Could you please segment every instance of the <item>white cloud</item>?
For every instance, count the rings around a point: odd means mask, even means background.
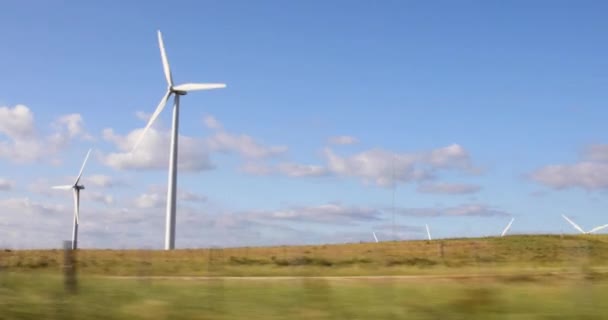
[[[444,183],[426,183],[422,183],[422,184],[418,186],[417,191],[422,193],[443,194],[470,194],[478,192],[482,188],[475,185],[462,184]]]
[[[111,129],[104,129],[103,134],[104,140],[114,143],[120,151],[102,155],[101,159],[104,164],[115,169],[126,170],[146,170],[167,169],[169,160],[170,144],[170,134],[169,130],[164,130],[151,127],[135,152],[130,151],[139,137],[143,129],[137,129],[124,136],[118,135]],[[178,167],[180,170],[195,172],[204,170],[208,170],[212,168],[208,154],[205,148],[205,142],[201,139],[180,135],[179,138],[179,148]]]
[[[608,145],[599,144],[589,146],[583,156],[582,160],[573,164],[556,164],[548,165],[538,169],[530,174],[530,178],[537,182],[556,189],[563,189],[577,187],[590,190],[608,189]]]
[[[468,204],[451,207],[425,208],[399,208],[395,209],[395,212],[402,215],[424,217],[452,216],[456,217],[467,216],[478,216],[482,217],[493,216],[509,216],[509,213],[483,204]]]
[[[561,189],[573,187],[578,187],[589,190],[604,189],[608,188],[608,163],[584,162],[580,162],[569,165],[549,165],[537,170],[531,174],[532,179],[538,182],[556,189]]]
[[[126,183],[111,176],[100,174],[94,174],[92,175],[84,175],[82,179],[84,185],[91,185],[102,188],[110,188],[125,185]]]
[[[399,232],[414,233],[426,233],[426,231],[425,227],[421,226],[415,226],[399,224],[394,224],[396,225],[386,223],[385,224],[381,224],[376,226],[374,226],[374,230],[391,231]]]
[[[280,174],[291,177],[315,177],[324,176],[330,174],[327,168],[317,165],[311,165],[292,163],[285,162],[274,165],[271,165],[259,162],[248,162],[239,168],[241,171],[252,175],[261,175]]]
[[[277,165],[278,172],[291,177],[299,177],[322,176],[326,175],[329,173],[327,169],[321,166],[315,165],[309,165],[290,163],[282,163]]]
[[[158,208],[165,207],[166,205],[167,192],[165,188],[161,186],[154,185],[149,187],[147,192],[141,194],[134,199],[133,203],[136,208],[144,209],[149,208]],[[207,197],[201,194],[193,192],[186,190],[180,190],[178,187],[177,195],[177,199],[178,203],[181,201],[193,203],[202,203],[207,201]]]
[[[285,153],[288,148],[284,146],[266,146],[257,142],[257,141],[248,135],[240,134],[233,134],[225,132],[217,132],[207,139],[207,144],[210,150],[221,152],[231,153],[234,152],[246,158],[260,159],[279,155]]]
[[[337,136],[331,137],[327,140],[329,144],[338,145],[349,145],[354,144],[358,142],[358,139],[354,137],[350,136],[342,135],[344,136]]]
[[[79,137],[84,140],[93,140],[92,136],[88,134],[84,128],[84,123],[81,114],[69,114],[59,117],[54,123],[56,127],[60,128],[65,127],[67,131],[68,136],[71,138]]]
[[[17,105],[13,108],[7,107],[0,107],[0,132],[9,137],[16,138],[26,138],[35,136],[35,123],[33,114],[27,106],[23,105]]]
[[[423,161],[428,163],[437,168],[448,168],[471,169],[471,161],[467,151],[461,146],[457,144],[453,144],[442,148],[435,149],[431,151],[427,154],[423,155]]]
[[[235,153],[246,159],[264,159],[283,154],[288,150],[286,146],[267,146],[257,141],[249,135],[241,134],[235,134],[225,131],[221,123],[211,116],[207,116],[204,120],[205,125],[214,130],[210,137],[204,138],[199,138],[180,135],[178,151],[179,166],[180,170],[195,171],[209,170],[213,168],[209,158],[210,152]],[[103,129],[103,139],[112,143],[120,151],[102,155],[102,162],[106,165],[116,169],[149,170],[166,169],[168,165],[170,141],[170,131],[157,124],[150,128],[135,152],[130,151],[140,136],[143,129],[137,129],[124,136],[118,135],[110,128]],[[137,116],[143,118],[148,115],[142,113]]]
[[[144,208],[142,209],[151,208],[160,208],[165,206],[166,202],[166,197],[156,192],[152,192],[148,193],[144,193],[136,197],[134,201],[135,208]]]
[[[4,137],[0,142],[0,158],[4,158],[16,163],[28,163],[43,160],[54,162],[58,161],[56,156],[68,146],[71,140],[76,139],[86,139],[91,137],[84,130],[82,118],[79,114],[73,114],[62,116],[53,122],[52,128],[52,132],[45,136],[40,135],[35,122],[33,113],[27,106],[21,105],[13,107],[0,107],[0,132]]]
[[[272,165],[260,162],[248,162],[240,168],[244,172],[257,175],[282,174],[291,177],[308,177],[331,176],[354,177],[362,179],[366,183],[370,183],[385,187],[391,186],[395,183],[422,182],[434,179],[438,170],[455,170],[467,173],[475,173],[480,171],[472,165],[470,157],[465,149],[459,145],[455,144],[425,152],[411,153],[396,153],[380,149],[372,149],[348,156],[340,156],[330,148],[325,148],[323,153],[326,165],[304,164],[286,162]],[[452,186],[446,184],[435,186],[443,189],[446,194],[450,191],[456,193],[459,188],[461,193],[473,192],[474,187]],[[427,186],[422,190],[430,192],[431,188]]]
[[[38,202],[26,197],[21,198],[14,198],[4,199],[0,200],[0,208],[2,208],[4,213],[9,216],[12,215],[16,215],[29,214],[27,215],[38,214],[53,215],[66,212],[66,207],[63,205],[46,204]]]
[[[608,145],[606,144],[596,144],[588,147],[585,153],[585,158],[589,160],[589,161],[604,162],[608,162]]]
[[[108,205],[110,205],[114,203],[114,199],[112,195],[109,195],[101,192],[86,190],[86,189],[80,193],[83,200],[83,202],[87,200],[90,200]]]
[[[59,190],[55,190],[50,188],[54,185],[60,185],[61,183],[52,184],[45,178],[38,178],[29,183],[27,187],[28,191],[34,193],[49,196],[56,194]]]
[[[312,206],[295,206],[285,209],[261,211],[253,211],[248,214],[249,217],[255,219],[270,219],[274,221],[289,220],[307,222],[327,223],[350,224],[355,222],[379,220],[381,215],[381,211],[371,208],[352,206],[347,206],[336,203],[329,203],[327,204]]]
[[[188,191],[178,191],[178,192],[177,196],[178,200],[194,202],[203,202],[207,201],[207,197],[203,195],[196,193]]]
[[[4,178],[0,178],[0,191],[8,191],[14,188],[14,182],[10,180]]]
[[[204,117],[203,121],[206,127],[213,130],[223,130],[223,125],[214,117],[210,115],[209,115],[205,117]]]
[[[257,162],[247,162],[240,167],[240,171],[253,175],[267,175],[273,173],[275,170],[275,168],[269,165],[263,163]]]
[[[381,186],[390,186],[396,183],[405,183],[415,181],[423,181],[433,179],[437,170],[446,169],[470,172],[474,170],[469,156],[465,149],[459,145],[454,144],[446,147],[432,150],[428,152],[414,153],[395,153],[379,149],[371,149],[354,155],[343,157],[338,155],[328,148],[325,149],[325,155],[329,171],[336,175],[362,178],[366,183],[374,183]]]
[[[145,112],[141,111],[136,111],[135,114],[136,118],[137,118],[147,123],[149,120],[152,114],[150,113]]]
[[[389,186],[396,182],[405,182],[429,179],[431,177],[430,172],[416,168],[417,155],[409,154],[397,154],[379,149],[374,149],[366,151],[347,157],[342,157],[334,153],[330,148],[324,150],[328,168],[334,175],[345,176],[359,177],[368,183],[374,183],[381,186]]]
[[[235,153],[247,159],[261,159],[280,155],[287,152],[288,148],[285,146],[267,146],[257,141],[249,135],[243,134],[236,134],[226,131],[223,126],[218,120],[211,116],[204,117],[204,122],[207,127],[215,131],[210,137],[205,140],[209,150],[228,153]]]

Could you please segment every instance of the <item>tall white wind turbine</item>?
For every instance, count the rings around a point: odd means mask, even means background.
[[[424,225],[426,226],[426,229],[429,242],[431,240],[432,240],[431,234],[430,231],[428,224]]]
[[[501,237],[504,237],[506,235],[515,219],[516,218],[512,218],[511,220],[501,234]]]
[[[562,213],[562,217],[568,222],[576,229],[583,234],[589,234],[594,233],[603,229],[608,228],[608,224],[603,225],[595,227],[588,231],[584,231],[583,229],[570,219],[564,215]]]
[[[378,243],[379,241],[375,233],[376,232],[372,232],[375,242]]]
[[[91,149],[89,149],[82,165],[79,173],[74,183],[71,185],[53,186],[52,189],[72,190],[74,199],[74,219],[73,223],[72,244],[72,250],[78,249],[77,248],[79,217],[80,191],[85,189],[84,185],[79,185],[80,180],[83,174],[84,169],[91,152]]]
[[[133,148],[133,152],[138,147],[147,132],[162,111],[166,105],[171,95],[175,96],[174,97],[170,154],[167,201],[166,216],[165,250],[170,250],[175,248],[176,198],[177,172],[179,117],[179,107],[180,97],[192,91],[208,90],[225,88],[227,86],[222,83],[188,83],[177,85],[174,84],[163,41],[161,32],[158,30],[158,39],[164,73],[168,86],[166,91],[156,109],[150,118],[147,124]]]

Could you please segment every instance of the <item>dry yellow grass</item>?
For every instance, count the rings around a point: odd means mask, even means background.
[[[512,236],[501,238],[452,239],[428,241],[413,241],[304,246],[251,247],[216,249],[197,249],[168,251],[154,250],[77,250],[78,272],[88,274],[121,275],[234,275],[238,276],[273,275],[349,275],[396,274],[461,272],[495,271],[528,268],[560,268],[576,266],[602,267],[608,264],[608,236],[601,235],[579,236],[557,236],[536,235],[532,236]],[[55,271],[62,265],[64,250],[26,250],[18,251],[2,250],[0,254],[0,268],[12,271]]]

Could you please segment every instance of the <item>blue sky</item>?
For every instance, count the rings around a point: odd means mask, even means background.
[[[139,155],[128,161],[128,149],[162,96],[165,87],[155,30],[162,30],[175,82],[227,82],[228,89],[188,94],[182,101],[180,155],[184,162],[179,177],[181,197],[178,219],[177,247],[369,241],[373,229],[383,238],[392,238],[392,216],[394,211],[401,239],[422,239],[426,222],[436,237],[495,235],[514,217],[513,233],[545,233],[574,232],[559,215],[567,214],[587,229],[607,222],[608,148],[605,126],[608,76],[606,3],[596,1],[431,2],[275,1],[188,1],[173,9],[162,3],[85,3],[73,1],[6,2],[0,14],[0,71],[0,146],[1,190],[0,247],[54,247],[71,235],[71,195],[47,191],[49,186],[65,182],[75,175],[89,146],[95,149],[85,174],[88,198],[83,199],[80,235],[83,247],[162,247],[170,112],[167,107]]]

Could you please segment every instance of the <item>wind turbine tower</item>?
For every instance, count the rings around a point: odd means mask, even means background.
[[[158,39],[164,73],[168,86],[166,91],[156,109],[150,118],[147,124],[133,148],[134,152],[145,136],[146,133],[155,121],[166,105],[172,94],[174,98],[170,152],[167,199],[166,216],[165,250],[171,250],[175,248],[176,201],[178,150],[179,118],[180,97],[192,91],[208,90],[225,88],[227,86],[222,83],[187,83],[179,85],[174,84],[163,41],[161,32],[158,30]]]

